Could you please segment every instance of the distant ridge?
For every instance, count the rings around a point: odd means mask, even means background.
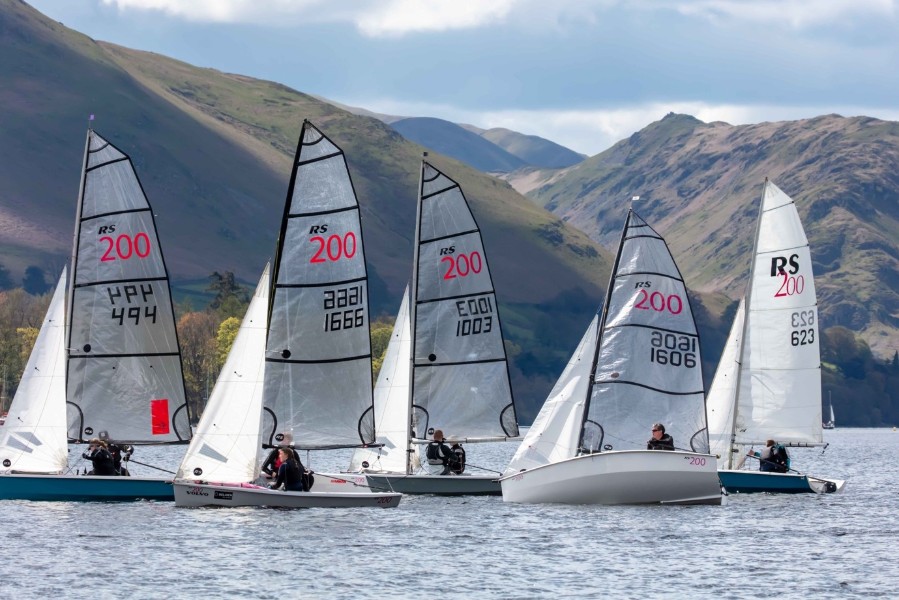
[[[456,124],[445,120],[427,117],[414,117],[396,121],[390,125],[407,139],[432,150],[450,156],[483,172],[507,172],[515,170],[526,165],[524,161],[483,137]]]

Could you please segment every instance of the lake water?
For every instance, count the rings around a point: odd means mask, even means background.
[[[850,478],[844,493],[818,496],[731,495],[726,506],[677,507],[673,506],[622,507],[503,504],[501,497],[448,498],[406,495],[398,508],[357,510],[179,509],[172,503],[74,503],[0,502],[4,535],[0,597],[162,598],[183,597],[230,598],[421,598],[431,596],[459,598],[757,598],[790,597],[838,598],[899,597],[899,566],[895,557],[899,534],[895,486],[899,479],[899,432],[887,429],[840,429],[824,432],[830,448],[792,451],[794,467],[823,477]],[[501,469],[515,451],[515,444],[468,445],[469,462]],[[133,458],[174,470],[184,447],[140,448]],[[314,453],[311,464],[317,471],[345,467],[349,452]],[[157,474],[134,466],[135,475]]]

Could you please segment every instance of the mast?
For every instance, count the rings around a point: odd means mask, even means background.
[[[590,403],[592,397],[595,380],[595,376],[598,358],[602,343],[602,333],[604,330],[614,285],[615,276],[617,272],[625,239],[631,220],[633,209],[629,208],[628,214],[624,226],[616,255],[615,261],[612,267],[606,294],[598,325],[596,344],[593,353],[593,357],[591,365],[589,383],[586,392],[585,404],[583,409],[580,438],[578,444],[578,448],[583,447],[583,443],[584,427],[588,418]]]
[[[71,347],[71,324],[73,316],[74,305],[72,301],[77,273],[77,254],[79,245],[83,204],[86,180],[90,141],[93,132],[89,121],[89,126],[87,130],[79,189],[76,206],[75,226],[73,236],[72,251],[70,259],[69,279],[67,287],[66,300],[66,320],[65,351],[67,358]],[[69,364],[67,359],[65,369],[67,381],[68,379]],[[79,426],[79,441],[81,437],[81,431]]]
[[[733,420],[731,426],[731,438],[727,451],[728,456],[727,469],[733,469],[733,452],[736,439],[736,429],[744,358],[743,353],[746,341],[746,335],[750,320],[752,283],[755,273],[755,266],[761,225],[765,202],[765,192],[768,182],[767,176],[764,181],[763,194],[760,200],[759,215],[757,220],[750,266],[749,282],[745,293],[743,326],[740,341],[740,349],[738,356],[733,407]]]
[[[424,180],[425,158],[429,155],[424,151],[420,167],[419,190],[417,198],[413,256],[412,277],[410,284],[410,295],[409,310],[411,342],[408,395],[409,421],[409,434],[407,438],[406,459],[406,473],[411,474],[412,465],[411,456],[413,451],[412,446],[412,419],[414,412],[414,386],[416,335],[416,323],[419,257],[420,251],[420,236],[422,212],[422,201]]]

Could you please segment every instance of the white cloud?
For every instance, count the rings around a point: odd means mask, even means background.
[[[392,0],[388,2],[376,3],[372,8],[355,19],[356,25],[363,33],[374,37],[386,35],[400,35],[411,32],[440,31],[456,29],[467,29],[480,27],[500,21],[506,17],[513,7],[515,0]]]
[[[686,15],[695,15],[715,20],[729,18],[752,23],[778,23],[797,29],[826,24],[835,24],[862,16],[878,15],[887,16],[895,16],[896,12],[895,0],[704,0],[677,2],[675,10]],[[667,3],[650,0],[649,4],[655,6],[663,6]]]
[[[825,24],[837,24],[864,16],[896,16],[896,0],[677,0],[551,0],[200,0],[100,0],[104,5],[116,7],[120,10],[157,11],[175,17],[198,22],[247,23],[275,26],[293,26],[305,23],[351,23],[363,34],[371,37],[398,36],[410,33],[480,28],[511,20],[522,26],[553,27],[564,15],[579,22],[595,22],[611,9],[654,11],[676,10],[682,14],[716,21],[733,20],[751,23],[779,23],[796,29]]]
[[[581,110],[523,110],[471,111],[443,105],[413,104],[384,100],[359,100],[345,103],[379,113],[401,116],[426,116],[439,118],[458,123],[471,124],[484,129],[503,127],[523,134],[539,136],[584,154],[595,155],[671,112],[691,115],[705,122],[722,121],[735,125],[758,123],[768,121],[795,120],[835,113],[845,116],[865,115],[888,120],[899,120],[899,109],[883,109],[853,106],[783,106],[716,104],[696,102],[650,103],[628,108]]]
[[[347,22],[355,25],[362,33],[373,37],[402,35],[411,32],[436,31],[476,28],[502,20],[519,0],[355,0],[348,2],[333,0],[100,0],[104,5],[117,7],[120,11],[152,11],[191,21],[227,23],[251,23],[275,26],[287,26],[305,23]]]

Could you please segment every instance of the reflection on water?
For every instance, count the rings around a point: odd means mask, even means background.
[[[899,433],[888,430],[837,429],[824,434],[831,447],[822,455],[820,450],[793,450],[794,467],[819,475],[850,479],[843,494],[788,496],[760,495],[732,496],[725,507],[622,507],[507,505],[498,497],[445,498],[407,495],[398,509],[383,510],[176,509],[172,503],[81,504],[4,501],[0,503],[4,534],[2,597],[48,595],[104,598],[239,597],[280,598],[309,594],[315,597],[419,598],[432,595],[487,598],[580,597],[758,598],[808,596],[820,598],[895,597],[896,570],[893,552],[899,530],[893,484],[899,479]],[[501,470],[514,452],[515,444],[469,445],[470,462]],[[186,447],[138,448],[133,458],[173,471]],[[317,470],[340,469],[348,464],[350,451],[331,451],[302,457]],[[139,475],[160,475],[160,471],[134,468]]]

